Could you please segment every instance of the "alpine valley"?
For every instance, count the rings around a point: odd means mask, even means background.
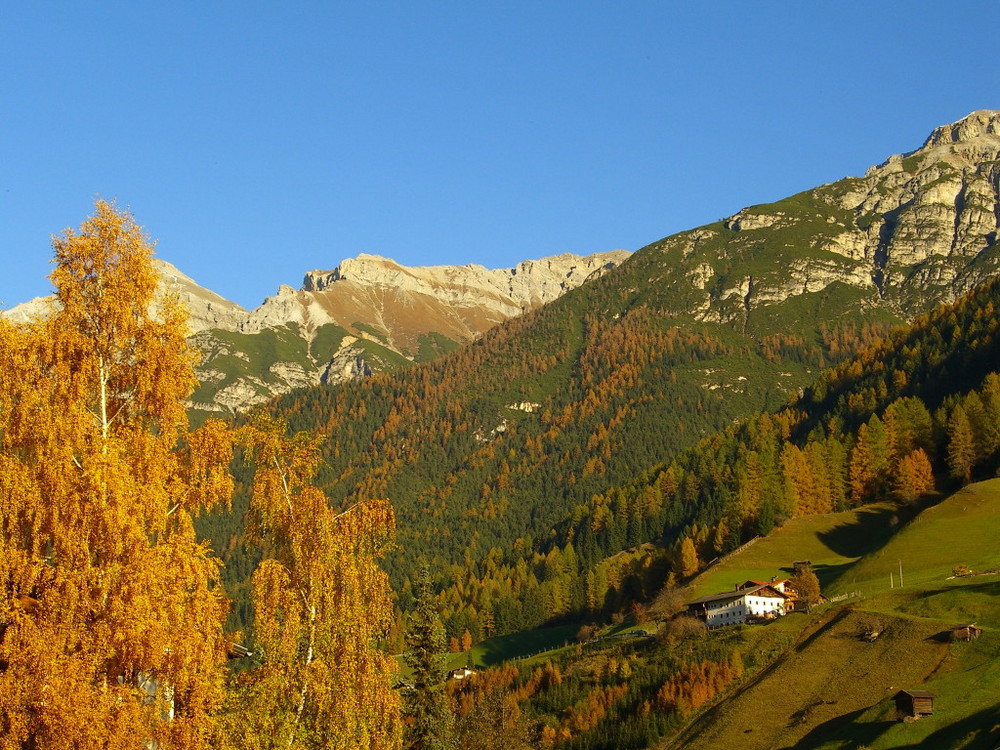
[[[646,748],[994,748],[1000,736],[1000,439],[1000,112],[982,110],[933,131],[923,145],[866,171],[654,242],[638,251],[547,258],[493,271],[478,266],[409,268],[370,254],[345,261],[334,271],[308,273],[300,291],[286,287],[249,313],[162,264],[163,289],[179,292],[192,314],[193,340],[204,354],[191,413],[236,415],[261,404],[290,429],[322,436],[319,483],[335,507],[386,497],[396,509],[396,545],[384,560],[399,604],[385,646],[400,654],[409,613],[425,605],[414,582],[426,570],[433,583],[433,608],[451,643],[448,667],[469,666],[446,683],[459,731],[511,747],[622,750]],[[239,489],[232,507],[199,517],[199,530],[220,554],[233,604],[231,626],[253,640],[253,614],[247,591],[260,551],[244,541],[251,465],[236,464]],[[778,616],[707,629],[708,602],[735,601],[741,587],[780,590],[787,580],[795,599]],[[7,312],[18,320],[39,314],[40,301]]]

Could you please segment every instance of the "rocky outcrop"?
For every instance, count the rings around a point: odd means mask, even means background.
[[[612,269],[630,255],[622,250],[585,256],[567,254],[524,262],[508,269],[488,269],[480,265],[408,267],[381,256],[363,254],[343,261],[333,270],[308,272],[299,291],[283,284],[256,309],[221,320],[214,330],[201,329],[195,340],[204,355],[198,373],[203,385],[197,402],[202,409],[212,406],[227,411],[242,410],[298,387],[322,382],[331,384],[359,379],[409,360],[424,359],[441,351],[442,342],[452,346],[471,341],[496,324],[551,301],[567,291]]]
[[[704,320],[750,327],[763,309],[797,297],[825,292],[837,283],[856,289],[857,305],[880,305],[905,320],[937,303],[951,300],[997,273],[1000,263],[996,244],[1000,213],[1000,112],[976,111],[956,123],[936,128],[917,151],[893,156],[858,178],[847,178],[772,204],[748,207],[718,224],[665,239],[654,249],[679,261],[674,276],[683,276],[685,284],[675,297],[684,312]]]
[[[585,256],[566,254],[522,262],[513,268],[491,269],[475,264],[460,266],[405,267],[389,259],[367,253],[344,261],[332,271],[312,271],[305,275],[302,290],[311,293],[337,292],[346,286],[381,289],[390,288],[412,294],[433,296],[456,308],[475,306],[487,308],[506,318],[554,300],[567,291],[616,266],[630,255],[627,251],[619,250]]]
[[[499,322],[550,302],[570,290],[620,264],[630,253],[620,250],[586,256],[567,254],[523,262],[512,268],[490,270],[480,265],[408,267],[381,256],[365,254],[343,261],[331,271],[312,271],[306,274],[300,291],[283,286],[241,322],[237,329],[247,334],[292,322],[309,331],[331,322],[349,329],[355,321],[363,321],[383,333],[392,349],[411,357],[419,345],[419,337],[432,330],[455,341],[468,341]]]
[[[343,261],[333,270],[308,272],[299,291],[284,284],[260,306],[199,335],[196,339],[205,356],[199,372],[203,385],[202,405],[214,403],[228,411],[241,410],[301,386],[322,382],[332,384],[361,378],[409,360],[423,359],[437,352],[431,341],[459,344],[471,341],[496,324],[551,301],[567,291],[612,269],[630,255],[621,250],[585,256],[567,254],[524,262],[508,269],[488,269],[480,265],[408,267],[383,257],[365,254]],[[278,337],[288,360],[269,360],[253,342]],[[256,353],[242,361],[233,357],[236,350]],[[221,370],[228,375],[220,381],[214,374]],[[213,388],[217,395],[205,398]]]

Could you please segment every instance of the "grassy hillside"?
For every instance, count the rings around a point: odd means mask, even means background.
[[[747,580],[768,580],[771,576],[788,577],[793,573],[792,562],[809,559],[825,591],[829,591],[849,567],[855,564],[865,554],[875,552],[889,540],[900,511],[895,503],[886,502],[866,506],[850,511],[793,518],[774,532],[751,543],[743,550],[725,558],[701,574],[693,583],[695,597],[723,591]]]
[[[908,524],[880,550],[867,555],[836,581],[831,590],[836,594],[857,587],[877,591],[888,586],[890,571],[897,572],[902,561],[905,588],[935,586],[952,574],[953,567],[964,564],[976,572],[1000,568],[1000,479],[994,479],[968,486],[951,496],[946,501],[924,511]]]
[[[1000,736],[1000,575],[951,577],[952,568],[962,563],[977,571],[1000,567],[1000,480],[991,480],[965,488],[906,522],[905,511],[887,504],[829,516],[797,519],[698,578],[697,593],[729,587],[731,578],[759,577],[792,559],[811,558],[817,565],[829,595],[861,590],[861,597],[821,608],[803,630],[798,643],[740,691],[695,722],[670,746],[700,748],[741,746],[747,748],[995,748]],[[928,689],[936,695],[935,714],[913,723],[896,722],[891,695],[903,688]],[[939,636],[951,626],[974,621],[984,628],[984,635],[974,643],[946,643]],[[872,643],[859,636],[875,622],[883,633]],[[899,560],[903,560],[904,586],[898,587]],[[886,527],[899,530],[889,538]]]

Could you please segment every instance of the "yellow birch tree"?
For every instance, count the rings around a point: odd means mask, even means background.
[[[221,703],[225,649],[222,626],[227,605],[218,587],[218,563],[195,537],[191,515],[231,497],[231,435],[218,421],[190,433],[183,403],[194,387],[192,350],[187,346],[184,314],[175,301],[159,300],[151,316],[158,279],[151,265],[152,245],[131,216],[102,201],[80,228],[53,239],[56,268],[51,276],[58,299],[47,319],[21,326],[0,320],[0,620],[0,749],[205,748],[214,709]]]
[[[376,564],[394,529],[392,506],[384,500],[360,503],[340,512],[333,510],[323,492],[311,484],[319,464],[318,439],[302,434],[286,439],[286,425],[258,416],[245,430],[245,442],[256,466],[247,534],[267,551],[253,578],[254,642],[262,665],[243,673],[228,716],[228,738],[234,747],[261,750],[321,748],[329,750],[394,750],[401,747],[400,699],[391,686],[398,673],[395,660],[376,644],[392,626],[393,610],[387,576]]]

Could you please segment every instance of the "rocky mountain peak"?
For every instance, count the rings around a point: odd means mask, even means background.
[[[152,265],[160,277],[157,297],[171,295],[179,299],[189,313],[188,325],[193,333],[213,328],[232,328],[249,313],[244,308],[201,286],[170,263],[159,258],[153,258]],[[24,302],[6,311],[0,311],[0,315],[14,322],[23,323],[49,315],[58,303],[54,294]],[[157,307],[154,302],[154,314]]]
[[[296,387],[319,382],[334,383],[401,366],[406,361],[420,360],[474,339],[493,326],[554,299],[623,262],[631,253],[621,250],[585,256],[566,254],[522,262],[513,268],[489,269],[479,264],[409,267],[379,255],[365,254],[343,260],[333,269],[306,272],[301,290],[283,285],[257,308],[216,332],[205,331],[196,341],[206,354],[198,373],[203,385],[198,408],[239,410]],[[234,343],[259,335],[270,342],[266,347],[248,343],[243,351]]]
[[[391,259],[374,254],[360,253],[357,257],[344,259],[333,270],[314,270],[306,273],[303,282],[302,291],[311,292],[323,291],[336,282],[348,279],[365,283],[391,283],[400,274],[412,269],[407,269]]]
[[[443,293],[450,298],[483,295],[501,298],[503,306],[511,306],[517,311],[553,300],[567,290],[579,285],[592,275],[616,266],[630,255],[627,251],[618,250],[584,256],[568,253],[535,260],[526,260],[511,268],[490,269],[478,264],[427,266],[405,266],[382,256],[364,253],[344,260],[332,270],[313,270],[305,275],[302,288],[303,292],[325,292],[336,288],[337,284],[343,282],[369,287],[391,287],[438,296]]]
[[[925,142],[923,148],[968,142],[985,137],[991,137],[1000,140],[1000,111],[992,110],[977,110],[954,123],[938,127],[933,131]]]
[[[739,326],[749,331],[781,316],[768,310],[797,297],[804,305],[818,294],[838,294],[850,288],[858,310],[879,308],[905,321],[939,303],[946,303],[1000,272],[1000,112],[979,109],[956,122],[936,128],[919,149],[892,156],[860,177],[846,178],[770,204],[750,206],[723,221],[720,228],[709,226],[664,240],[661,246],[670,257],[674,273],[682,273],[683,307],[702,319]]]

